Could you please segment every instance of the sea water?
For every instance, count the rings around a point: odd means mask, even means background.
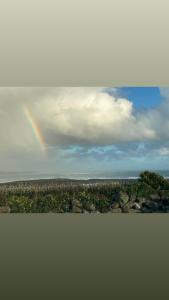
[[[0,172],[0,183],[29,180],[48,179],[66,178],[71,179],[80,179],[84,180],[91,179],[136,179],[138,178],[141,171],[128,171],[124,170],[126,171],[103,172],[77,173],[67,173],[61,174],[63,173],[38,172],[8,172],[2,171],[4,172]],[[169,178],[169,170],[150,170],[158,173],[166,178]]]

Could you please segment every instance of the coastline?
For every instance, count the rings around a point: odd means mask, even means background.
[[[140,178],[138,177],[99,177],[97,178],[93,177],[83,178],[83,177],[76,179],[78,178],[68,177],[59,177],[57,178],[53,177],[39,178],[34,177],[30,178],[17,179],[5,180],[0,180],[0,185],[11,184],[28,183],[32,183],[32,184],[36,183],[55,182],[57,184],[64,183],[69,183],[73,182],[78,184],[82,183],[86,184],[91,183],[107,183],[120,181],[122,182],[126,181],[129,182],[133,181],[134,182]],[[169,176],[167,176],[163,178],[169,181]]]

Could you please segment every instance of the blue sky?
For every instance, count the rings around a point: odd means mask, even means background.
[[[116,89],[118,90],[117,94],[132,101],[133,102],[135,107],[138,108],[151,108],[156,106],[159,105],[162,100],[162,96],[158,87],[124,87]]]

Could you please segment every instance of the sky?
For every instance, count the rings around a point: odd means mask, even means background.
[[[44,172],[68,175],[78,173],[89,174],[120,171],[152,169],[157,170],[168,170],[169,152],[169,88],[151,87],[36,87],[0,87],[0,164],[2,172],[16,172],[23,171],[40,173]]]
[[[119,95],[131,100],[136,108],[151,108],[157,106],[161,102],[162,98],[160,91],[158,87],[131,87],[133,88],[127,87],[122,87],[124,88],[119,88]]]

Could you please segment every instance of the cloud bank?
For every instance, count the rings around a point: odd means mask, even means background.
[[[59,93],[55,96],[44,97],[41,101],[36,101],[33,103],[33,109],[37,119],[44,131],[49,144],[57,144],[57,142],[61,144],[78,144],[101,145],[105,145],[120,142],[134,141],[151,140],[156,138],[156,132],[146,116],[140,113],[134,111],[132,102],[126,99],[121,98],[117,98],[108,94],[103,89],[95,88],[91,89],[79,88],[68,88],[66,89],[61,89]]]
[[[169,89],[161,89],[161,93],[163,97],[163,101],[158,107],[140,111],[135,109],[131,100],[129,99],[120,98],[116,90],[111,88],[111,93],[108,93],[109,88],[101,87],[87,87],[35,88],[0,88],[0,138],[1,142],[0,151],[1,159],[5,154],[8,159],[18,155],[22,159],[40,159],[40,148],[34,132],[25,116],[23,107],[27,107],[32,114],[34,120],[44,138],[49,154],[53,158],[56,154],[63,158],[70,157],[84,157],[93,156],[99,160],[106,156],[107,159],[131,156],[146,155],[150,153],[154,155],[169,156]]]

